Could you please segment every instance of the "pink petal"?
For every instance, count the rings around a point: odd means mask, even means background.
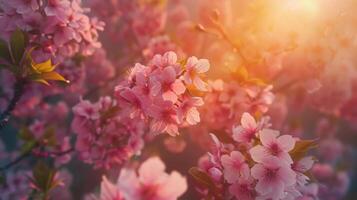
[[[171,85],[173,91],[178,95],[183,94],[185,92],[186,88],[184,84],[183,84],[181,80],[177,79],[172,85],[172,87]]]
[[[187,189],[188,188],[186,178],[179,174],[178,172],[174,171],[169,175],[169,176],[166,181],[162,186],[159,191],[159,195],[161,198],[162,199],[166,199],[171,200],[178,199],[178,197],[182,195]]]
[[[160,158],[156,157],[152,157],[147,160],[139,167],[138,171],[140,182],[143,183],[152,184],[158,181],[161,177],[165,175],[165,164],[162,162]]]
[[[285,165],[287,166],[282,166],[279,171],[279,177],[285,184],[285,186],[290,186],[296,183],[296,173],[291,169],[290,165]]]
[[[186,84],[192,84],[192,82],[190,74],[187,72],[185,74],[184,72],[183,79]]]
[[[293,148],[294,150],[295,142],[296,142],[294,138],[290,135],[283,135],[281,136],[277,139],[279,144],[279,146],[281,146],[284,151],[288,152],[292,150]]]
[[[280,159],[286,162],[286,163],[291,164],[293,163],[293,161],[290,155],[286,152],[282,152],[281,154],[280,152],[279,158],[282,158]]]
[[[150,82],[150,92],[153,96],[157,96],[161,90],[161,86],[160,82],[155,79],[152,79],[151,77]]]
[[[176,103],[178,98],[176,94],[172,91],[166,91],[168,92],[164,92],[162,96],[165,101],[170,101],[174,103]]]
[[[268,146],[273,142],[275,141],[277,136],[279,135],[279,131],[274,130],[270,129],[263,129],[260,134],[260,139],[262,143],[264,146]]]
[[[176,63],[177,61],[177,56],[175,52],[170,51],[170,52],[165,53],[163,57],[164,57],[164,58],[167,62],[167,64],[172,65]]]
[[[245,129],[241,126],[236,126],[232,128],[233,135],[233,139],[238,142],[244,142],[245,140],[244,135],[242,134],[244,130]]]
[[[192,70],[193,66],[195,66],[198,61],[197,57],[193,56],[192,56],[188,58],[187,61],[186,68],[190,70],[191,68]]]
[[[265,147],[261,146],[262,145],[258,145],[254,147],[249,150],[249,152],[251,156],[252,159],[256,162],[263,162],[264,158],[265,160],[266,158],[271,156]]]
[[[192,107],[194,108],[189,109],[187,113],[186,119],[187,121],[190,125],[194,125],[200,122],[200,115],[197,109],[198,108]]]
[[[312,157],[310,156],[306,157],[304,157],[304,158],[298,161],[297,166],[297,167],[300,172],[304,172],[312,168],[312,167],[314,163],[314,161]]]
[[[196,76],[193,81],[194,86],[199,90],[202,91],[207,91],[207,83],[206,83],[198,76]]]
[[[210,67],[209,61],[206,59],[200,59],[196,65],[196,72],[199,73],[204,73],[208,71]]]
[[[164,122],[160,120],[159,121],[155,121],[151,123],[150,130],[151,132],[156,133],[161,133],[165,131],[166,126],[165,122]]]
[[[173,124],[170,124],[166,126],[166,130],[165,130],[169,135],[174,136],[180,135],[179,134],[177,125]]]
[[[251,173],[252,177],[256,179],[260,179],[260,178],[264,177],[265,173],[265,167],[261,164],[255,164],[251,169]]]
[[[204,105],[204,102],[202,98],[200,97],[192,97],[191,99],[193,103],[192,102],[193,106],[200,106]]]
[[[161,76],[163,81],[169,83],[171,83],[175,81],[176,77],[176,73],[175,69],[171,66],[167,67],[162,71],[162,76]]]
[[[132,199],[135,195],[135,191],[136,191],[139,189],[140,185],[139,186],[140,182],[139,179],[136,174],[134,170],[125,168],[121,170],[120,175],[117,182],[117,188],[119,188],[125,198],[126,199],[130,199],[130,196]]]
[[[101,188],[101,192],[100,199],[103,200],[111,200],[115,198],[118,195],[119,191],[117,187],[113,184],[104,176],[102,177]]]
[[[244,128],[251,129],[258,127],[257,126],[257,124],[255,120],[249,113],[245,112],[244,112],[241,118],[241,124]]]

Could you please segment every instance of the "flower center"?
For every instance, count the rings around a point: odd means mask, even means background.
[[[281,152],[281,150],[277,143],[273,143],[271,144],[269,150],[270,148],[270,153],[275,156],[278,156]]]

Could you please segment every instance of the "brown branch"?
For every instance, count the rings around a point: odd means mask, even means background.
[[[7,124],[11,115],[12,112],[15,108],[17,104],[21,98],[24,93],[24,88],[26,84],[27,81],[24,79],[18,78],[14,85],[14,92],[13,96],[9,102],[9,103],[6,108],[0,115],[0,130],[4,128]]]

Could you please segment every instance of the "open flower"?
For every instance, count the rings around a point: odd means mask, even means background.
[[[258,127],[257,123],[255,120],[249,113],[246,112],[242,114],[241,121],[241,125],[239,126],[233,127],[233,139],[238,142],[247,143],[251,142],[256,136],[257,135]]]
[[[202,91],[207,91],[207,83],[206,83],[201,79],[200,75],[205,73],[209,70],[210,66],[209,61],[206,59],[197,59],[197,58],[193,56],[187,59],[186,70],[183,76],[184,80],[186,84],[192,84],[198,89]]]
[[[261,163],[265,158],[272,157],[276,157],[285,161],[286,163],[291,164],[293,163],[292,159],[289,154],[288,152],[292,150],[294,148],[296,140],[291,136],[289,135],[283,135],[278,137],[279,133],[279,131],[277,131],[269,129],[263,129],[260,134],[260,140],[262,143],[262,145],[258,145],[254,147],[249,151],[252,158],[255,162],[257,162]]]
[[[238,181],[232,184],[229,188],[229,192],[237,198],[235,199],[244,200],[255,200],[257,196],[257,192],[255,190],[254,180],[250,175],[246,177],[241,177]]]
[[[153,119],[152,123],[151,124],[151,131],[154,133],[161,133],[166,132],[172,136],[174,136],[179,135],[178,128],[178,123],[179,121],[177,117],[177,109],[174,104],[170,101],[166,101],[158,100],[156,101],[156,105],[152,105],[149,109],[148,113]]]
[[[237,181],[241,176],[245,176],[245,177],[249,176],[249,169],[248,165],[245,161],[245,159],[243,155],[238,151],[233,151],[228,155],[223,155],[221,158],[221,162],[224,169],[224,176],[228,183],[233,183]]]
[[[185,119],[188,124],[193,125],[194,125],[200,122],[200,117],[199,112],[197,108],[198,106],[202,106],[204,103],[201,97],[189,97],[187,96],[183,98],[183,101],[179,104],[178,113],[178,117],[181,122]]]
[[[314,163],[314,161],[312,157],[310,155],[309,157],[305,157],[297,161],[296,161],[292,164],[292,168],[297,174],[297,184],[302,185],[304,185],[308,183],[309,177],[304,174],[307,171],[311,169]]]
[[[104,175],[101,184],[100,191],[101,189],[100,198],[97,200],[124,200],[123,196],[116,186],[117,185],[112,184]]]
[[[284,190],[296,183],[296,174],[287,163],[275,157],[271,157],[269,158],[264,158],[261,163],[254,165],[251,170],[251,173],[254,179],[258,180],[258,182],[255,189],[260,195],[265,197],[261,199],[272,199],[276,200],[284,198],[285,195]]]
[[[123,194],[126,200],[140,200],[138,199],[147,200],[175,200],[184,193],[187,189],[187,183],[185,178],[175,171],[170,174],[165,172],[165,166],[163,162],[157,157],[153,157],[145,161],[140,167],[137,174],[131,169],[123,169],[118,180],[118,188]]]
[[[177,74],[173,66],[169,66],[164,69],[163,70],[159,78],[161,86],[162,92],[162,96],[164,100],[168,100],[174,103],[177,101],[179,95],[184,93],[186,89],[185,85],[183,84],[181,80],[176,78]]]

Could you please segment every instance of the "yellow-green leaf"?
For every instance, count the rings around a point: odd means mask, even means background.
[[[56,66],[54,65],[52,65],[51,59],[48,59],[47,61],[40,63],[34,63],[32,60],[31,66],[32,64],[32,68],[38,73],[41,73],[50,72],[54,70]]]
[[[44,84],[45,85],[49,85],[47,86],[51,85],[45,80],[40,78],[36,79],[33,79],[33,81]]]
[[[70,82],[63,77],[63,76],[56,72],[52,71],[53,72],[47,72],[42,74],[41,77],[42,79],[46,80],[50,80],[63,81],[68,83]]]
[[[24,32],[19,29],[18,29],[11,35],[10,42],[11,52],[15,63],[17,64],[20,63],[21,60],[25,51],[26,43],[26,37]]]
[[[9,62],[11,62],[11,58],[7,42],[1,39],[0,40],[0,57],[4,59]]]
[[[290,156],[294,159],[292,160],[299,160],[304,157],[309,150],[317,147],[318,145],[318,141],[316,140],[299,140],[301,141],[297,141],[293,150],[289,152]]]

